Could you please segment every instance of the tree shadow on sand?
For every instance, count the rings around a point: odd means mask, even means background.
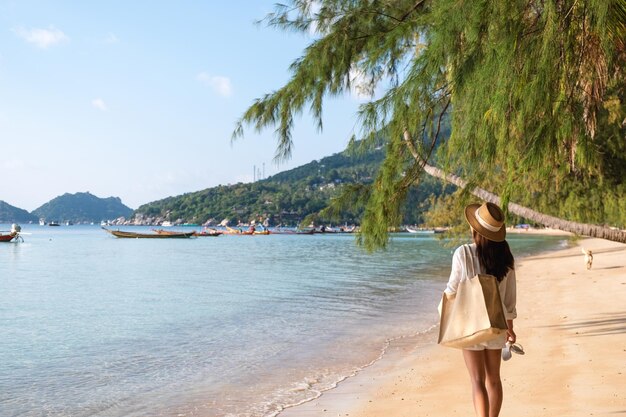
[[[599,270],[616,269],[624,268],[624,266],[617,265],[615,266],[610,266],[606,267],[594,268],[592,269]]]
[[[618,312],[616,313],[608,313],[602,314],[593,319],[569,323],[561,325],[551,326],[546,327],[556,328],[564,330],[576,331],[576,336],[582,337],[621,334],[626,333],[626,312]]]
[[[583,256],[580,251],[577,251],[572,253],[558,254],[553,254],[551,253],[525,257],[525,259],[530,260],[552,259],[563,258],[578,258],[583,259]],[[614,247],[616,248],[611,248],[596,250],[593,251],[594,257],[600,254],[607,253],[626,251],[626,247]]]

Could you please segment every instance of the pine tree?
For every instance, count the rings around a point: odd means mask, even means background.
[[[321,129],[324,98],[348,93],[356,77],[365,89],[384,88],[384,95],[361,106],[359,113],[362,128],[360,145],[366,147],[379,142],[381,133],[386,139],[387,155],[377,179],[366,192],[365,213],[362,220],[363,240],[368,249],[386,245],[388,228],[401,221],[400,209],[409,189],[425,170],[444,179],[465,178],[456,184],[484,199],[498,202],[512,213],[559,229],[626,242],[626,233],[608,227],[579,224],[559,218],[577,206],[583,220],[597,217],[591,210],[614,213],[615,225],[625,226],[626,214],[616,202],[626,197],[623,179],[626,172],[626,73],[626,0],[519,0],[501,1],[479,0],[293,0],[287,5],[280,5],[266,19],[267,24],[286,30],[318,34],[300,57],[291,65],[292,77],[282,88],[255,101],[240,120],[233,137],[242,137],[246,123],[258,130],[271,126],[277,126],[277,158],[289,158],[292,142],[293,117],[307,106]],[[585,206],[592,193],[572,193],[573,184],[593,184],[597,202]],[[542,206],[554,216],[547,216],[510,202],[514,199]],[[569,190],[563,204],[546,204],[563,190]],[[451,123],[451,134],[444,138],[440,130],[445,119]],[[487,186],[499,194],[480,192]],[[431,166],[435,161],[443,170]]]

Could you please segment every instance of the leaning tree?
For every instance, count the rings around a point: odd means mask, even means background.
[[[290,157],[294,116],[308,107],[321,130],[324,98],[344,94],[355,87],[378,93],[359,108],[361,148],[377,142],[382,134],[386,140],[386,158],[373,184],[350,187],[354,200],[365,204],[362,226],[364,243],[370,248],[386,245],[388,228],[400,222],[402,204],[409,188],[417,182],[423,172],[445,179],[485,200],[500,203],[509,212],[541,224],[581,234],[626,242],[626,233],[611,227],[565,220],[559,203],[544,204],[542,213],[511,201],[519,199],[534,207],[548,195],[561,195],[558,190],[568,190],[567,204],[575,205],[584,220],[586,206],[599,211],[610,205],[623,226],[626,216],[625,189],[626,165],[626,0],[522,0],[500,1],[454,0],[292,0],[266,17],[265,22],[280,29],[313,34],[311,43],[291,67],[292,76],[283,87],[256,100],[239,121],[233,137],[241,137],[247,124],[258,130],[275,125],[278,139],[277,159]],[[451,134],[443,136],[441,132],[443,123],[451,124]],[[575,187],[571,184],[587,184],[587,188]]]

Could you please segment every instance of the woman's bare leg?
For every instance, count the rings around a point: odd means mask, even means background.
[[[477,417],[489,417],[489,399],[488,392],[485,385],[486,375],[486,356],[485,351],[479,351],[463,350],[463,356],[469,373],[472,386],[473,402]]]
[[[503,397],[503,392],[500,374],[501,356],[501,349],[495,350],[485,350],[486,389],[488,394],[489,402],[489,417],[498,417],[502,405]]]

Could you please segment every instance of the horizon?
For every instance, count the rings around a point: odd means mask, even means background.
[[[248,2],[244,5],[179,3],[175,8],[161,2],[90,4],[0,1],[0,83],[4,99],[0,103],[0,132],[5,139],[0,172],[7,179],[0,190],[0,200],[30,212],[63,193],[89,192],[101,198],[118,197],[133,210],[145,203],[221,185],[251,182],[264,165],[267,177],[344,150],[356,127],[356,111],[363,98],[356,93],[328,100],[321,134],[306,113],[294,121],[296,142],[291,159],[278,165],[273,161],[277,141],[271,128],[258,133],[248,127],[242,140],[230,141],[236,121],[256,99],[282,86],[290,77],[289,66],[314,38],[284,33],[257,22],[273,10],[274,1]]]
[[[53,200],[64,195],[89,194],[100,199],[119,198],[122,204],[134,211],[143,205],[151,203],[171,197],[177,197],[185,194],[199,192],[211,188],[223,186],[227,187],[236,185],[267,180],[278,174],[296,169],[302,166],[315,161],[319,161],[327,157],[335,155],[335,154],[325,156],[318,159],[313,159],[300,165],[282,170],[266,176],[262,178],[257,178],[256,181],[242,182],[223,184],[219,184],[205,188],[187,192],[181,194],[165,196],[161,199],[148,201],[141,203],[136,207],[132,207],[125,203],[121,197],[114,195],[102,196],[104,195],[97,195],[89,190],[70,192],[64,192],[51,198],[51,199],[40,204],[32,210],[29,210],[22,207],[16,206],[5,200],[0,199],[0,201],[8,204],[19,209],[23,209],[31,213]]]

